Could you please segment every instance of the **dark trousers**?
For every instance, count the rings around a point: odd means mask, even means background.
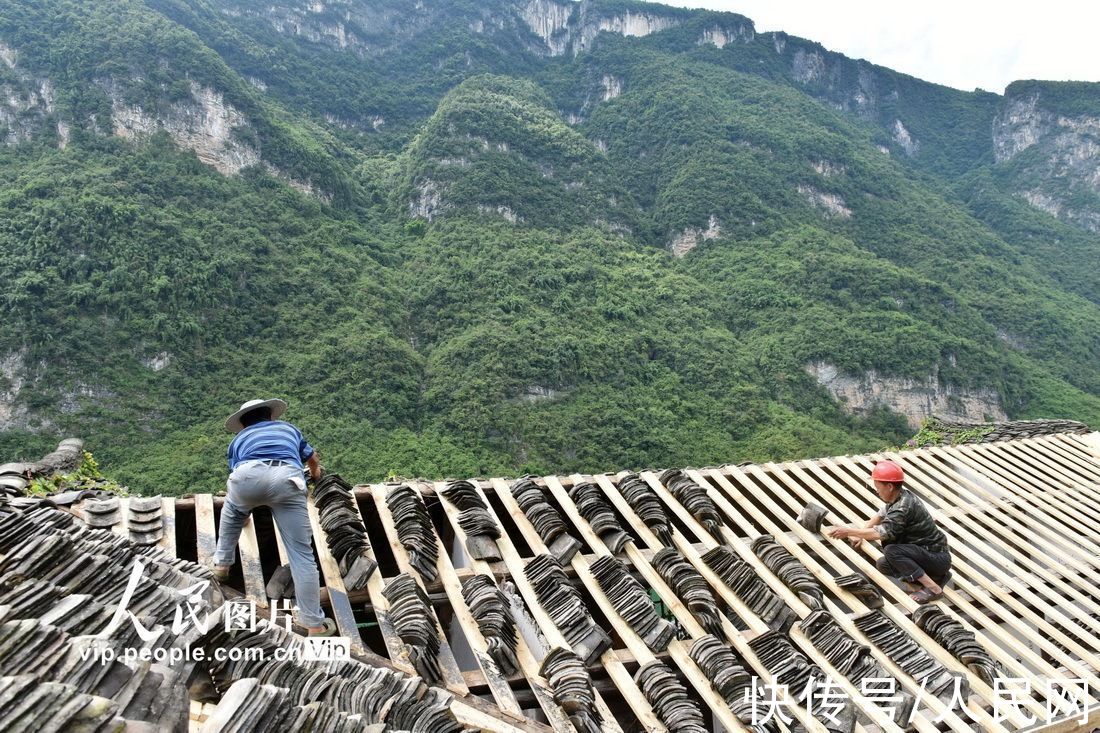
[[[879,571],[889,576],[899,578],[908,582],[914,582],[924,574],[928,574],[937,585],[941,584],[951,565],[951,556],[949,552],[931,552],[924,547],[912,544],[893,544],[883,545],[883,555],[875,563]]]

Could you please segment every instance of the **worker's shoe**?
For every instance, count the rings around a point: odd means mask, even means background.
[[[214,565],[212,569],[213,578],[219,582],[225,582],[228,578],[232,566],[224,565]]]
[[[324,618],[322,627],[308,629],[307,632],[309,637],[331,637],[337,635],[337,628],[335,622],[330,619]]]
[[[912,594],[911,593],[911,598],[919,604],[926,604],[937,601],[943,598],[943,591],[936,593],[929,589],[923,587],[918,591]]]

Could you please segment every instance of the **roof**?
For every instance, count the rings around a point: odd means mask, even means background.
[[[616,474],[349,486],[332,477],[315,491],[311,509],[328,610],[354,650],[347,667],[240,664],[207,668],[214,689],[199,695],[183,667],[141,672],[164,676],[156,696],[149,682],[96,682],[76,667],[44,663],[106,617],[133,558],[147,558],[155,570],[143,610],[166,626],[167,597],[203,575],[214,545],[219,497],[160,498],[159,525],[146,502],[125,498],[105,512],[89,498],[66,511],[45,506],[0,509],[0,675],[0,729],[14,699],[36,690],[27,710],[63,716],[49,701],[67,700],[66,713],[132,718],[156,726],[179,719],[182,703],[192,704],[190,725],[207,730],[256,729],[278,718],[278,728],[312,716],[319,730],[416,729],[408,717],[482,730],[672,731],[745,730],[752,722],[742,694],[753,678],[797,686],[826,673],[853,702],[835,723],[795,705],[788,712],[810,730],[901,729],[888,712],[861,693],[864,679],[892,678],[903,698],[895,713],[913,705],[917,730],[933,730],[936,716],[952,729],[1019,730],[1030,716],[1046,718],[1046,681],[1080,677],[1092,687],[1090,728],[1100,714],[1100,433],[1088,433],[782,463]],[[921,608],[873,566],[880,549],[826,539],[799,524],[798,513],[811,502],[828,508],[825,524],[865,520],[876,506],[865,479],[874,460],[896,459],[952,541],[955,579],[943,603]],[[269,516],[257,511],[242,534],[240,561],[228,585],[263,607],[282,558]],[[196,643],[224,647],[301,644],[287,633],[208,634]],[[1023,678],[1032,685],[1003,721],[991,714],[997,677]],[[195,642],[169,630],[153,643],[176,648]],[[10,653],[13,623],[35,631]],[[1083,727],[1064,710],[1051,730]],[[969,710],[948,709],[956,684]],[[109,530],[82,528],[83,522],[105,523],[117,515]],[[71,575],[84,580],[72,587],[55,582]],[[225,609],[213,595],[203,602]]]
[[[1077,421],[1061,419],[1022,420],[998,422],[974,422],[951,419],[933,415],[923,423],[921,430],[908,444],[913,447],[921,447],[929,445],[954,445],[978,443],[989,443],[1022,438],[1033,438],[1057,434],[1086,434],[1092,431],[1087,425]]]

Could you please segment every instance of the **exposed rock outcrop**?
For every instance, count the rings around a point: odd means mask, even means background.
[[[0,358],[0,430],[19,429],[24,429],[28,427],[28,415],[26,407],[17,400],[26,380],[25,351],[17,351]]]
[[[811,164],[814,170],[823,177],[828,178],[843,174],[847,170],[845,165],[826,160],[815,161]]]
[[[30,140],[49,127],[50,119],[54,112],[54,93],[53,86],[49,79],[34,75],[19,65],[19,53],[13,48],[0,41],[0,63],[8,69],[8,81],[0,82],[0,141],[7,145],[16,145]],[[61,145],[67,144],[69,126],[57,122],[57,133]]]
[[[605,74],[601,81],[603,92],[602,97],[603,101],[609,101],[621,95],[622,91],[622,80],[610,74]]]
[[[1000,111],[993,121],[992,138],[995,160],[1001,164],[1018,164],[1016,174],[1022,184],[1016,194],[1036,208],[1093,231],[1100,231],[1100,216],[1094,204],[1100,200],[1100,115],[1076,113],[1067,114],[1055,109],[1053,103],[1047,105],[1042,85],[1009,86]]]
[[[808,52],[801,49],[795,52],[792,64],[792,73],[795,80],[801,83],[812,83],[823,78],[826,71],[825,61],[821,53],[815,52]]]
[[[892,128],[893,138],[898,145],[902,148],[907,155],[911,157],[917,154],[920,146],[918,141],[912,136],[910,132],[900,120],[895,120]]]
[[[852,215],[852,211],[847,207],[843,198],[835,194],[826,193],[806,185],[799,185],[798,190],[813,206],[822,210],[826,216],[834,217],[847,218]]]
[[[1000,395],[994,390],[985,388],[971,389],[941,383],[937,373],[922,378],[888,377],[871,370],[858,374],[844,373],[834,365],[819,361],[805,365],[805,370],[839,402],[848,413],[863,414],[875,408],[886,407],[905,416],[913,428],[918,428],[923,420],[935,414],[949,419],[986,421],[1007,419]]]
[[[554,0],[531,0],[521,10],[521,17],[534,34],[542,39],[553,56],[563,55],[569,47],[570,35],[568,28],[570,19],[576,7],[574,3],[555,2]]]
[[[520,10],[520,16],[532,32],[542,40],[549,55],[563,55],[570,51],[577,54],[590,48],[600,32],[608,32],[630,37],[642,37],[671,28],[679,24],[679,19],[663,13],[656,8],[652,11],[628,10],[608,15],[601,12],[600,8],[585,2],[578,3],[550,0],[531,0]]]
[[[994,154],[997,162],[1005,162],[1038,142],[1040,138],[1049,131],[1050,123],[1048,116],[1038,108],[1039,95],[1036,93],[1023,98],[1006,99],[1001,112],[994,118],[992,131]]]
[[[721,228],[716,217],[711,215],[706,229],[688,228],[673,238],[669,244],[670,251],[676,257],[682,257],[697,247],[700,242],[716,239],[721,233]]]
[[[235,137],[234,130],[249,126],[246,117],[230,104],[215,90],[192,84],[190,101],[173,103],[162,114],[153,114],[140,107],[126,104],[116,84],[106,83],[105,87],[112,104],[112,122],[115,135],[128,139],[141,138],[159,130],[165,130],[180,147],[194,152],[200,160],[226,175],[238,174],[245,167],[258,164],[262,161],[258,150]]]
[[[415,195],[409,206],[409,212],[412,217],[425,219],[430,221],[444,211],[446,207],[437,183],[430,179],[425,179],[417,185]]]
[[[731,26],[715,26],[705,29],[699,41],[700,44],[711,44],[721,49],[728,45],[738,42],[749,42],[755,39],[755,30],[751,23],[747,22]]]

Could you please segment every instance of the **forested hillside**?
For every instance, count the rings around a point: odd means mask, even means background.
[[[223,416],[252,396],[282,396],[328,465],[353,479],[608,470],[780,459],[874,449],[903,441],[930,411],[970,418],[1067,417],[1100,424],[1100,86],[1019,81],[1001,95],[941,88],[780,33],[760,34],[741,16],[625,1],[253,0],[57,0],[0,2],[0,457],[35,456],[69,433],[84,438],[106,471],[141,491],[216,490],[225,475]]]

